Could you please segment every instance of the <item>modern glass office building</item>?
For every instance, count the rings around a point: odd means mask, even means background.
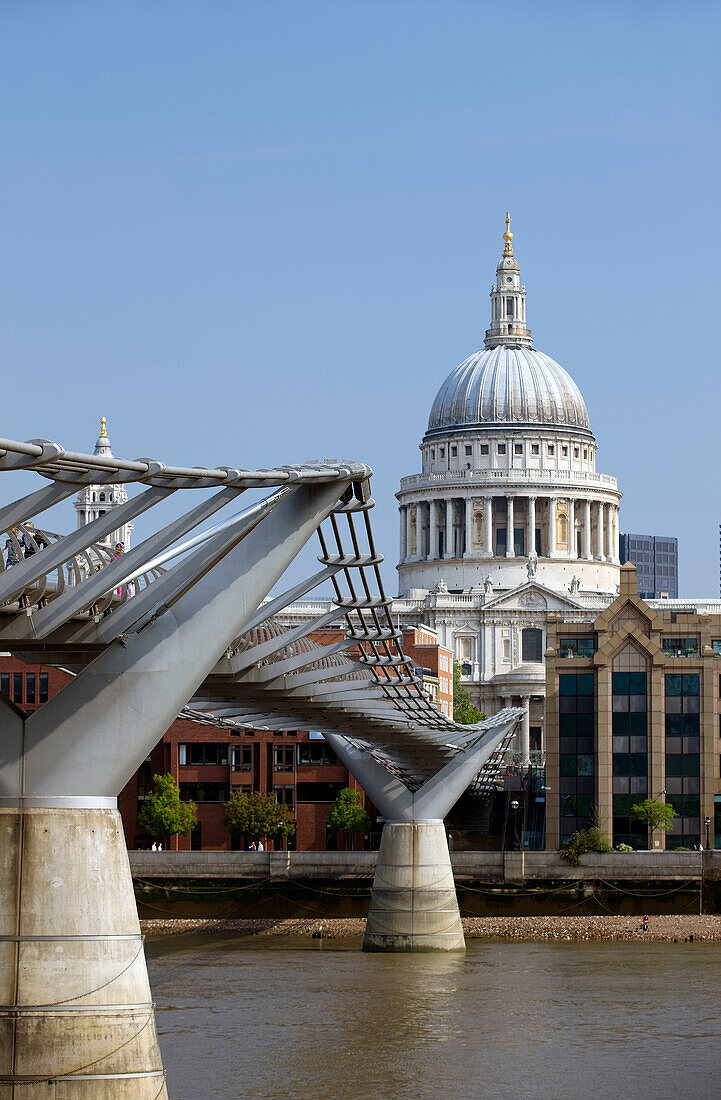
[[[678,607],[660,600],[651,605],[638,596],[635,567],[630,562],[621,567],[620,596],[589,625],[559,618],[549,623],[546,656],[546,720],[547,848],[566,845],[574,831],[598,823],[614,842],[642,849],[721,847],[721,757],[718,750],[721,727],[721,614],[701,606]],[[659,829],[652,834],[634,817],[633,806],[647,798],[671,803],[676,816],[667,835]]]
[[[620,538],[620,563],[630,562],[636,566],[638,574],[639,595],[645,599],[678,598],[678,540],[672,537],[621,533]]]

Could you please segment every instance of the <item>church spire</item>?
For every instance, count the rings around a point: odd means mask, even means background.
[[[507,211],[505,222],[506,229],[503,235],[504,246],[502,256],[497,267],[495,284],[491,290],[491,324],[485,335],[485,348],[491,348],[501,345],[531,347],[532,343],[530,330],[526,326],[526,288],[521,284],[519,265],[514,255],[512,241],[514,236],[510,229],[511,216]]]

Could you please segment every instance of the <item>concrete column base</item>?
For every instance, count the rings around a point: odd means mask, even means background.
[[[388,822],[384,824],[362,950],[382,952],[464,951],[465,945],[444,825],[442,821],[409,824]]]
[[[52,1098],[59,1100],[167,1100],[146,964],[121,820],[116,809],[0,809],[0,1100]]]

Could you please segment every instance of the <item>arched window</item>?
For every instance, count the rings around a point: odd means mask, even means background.
[[[103,492],[99,494],[99,500],[104,502],[105,500],[105,493]]]

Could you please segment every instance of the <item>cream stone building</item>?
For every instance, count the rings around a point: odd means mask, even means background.
[[[489,713],[505,704],[524,705],[528,714],[518,748],[526,759],[529,749],[543,749],[544,658],[547,616],[555,612],[570,621],[590,621],[617,596],[619,580],[619,491],[615,477],[596,471],[597,446],[582,395],[570,375],[553,359],[534,348],[526,315],[526,289],[522,283],[507,215],[503,250],[491,292],[491,318],[482,350],[474,353],[447,376],[436,396],[421,444],[422,470],[402,479],[399,494],[400,529],[399,596],[392,605],[399,622],[431,625],[462,666],[466,683],[481,709]]]

